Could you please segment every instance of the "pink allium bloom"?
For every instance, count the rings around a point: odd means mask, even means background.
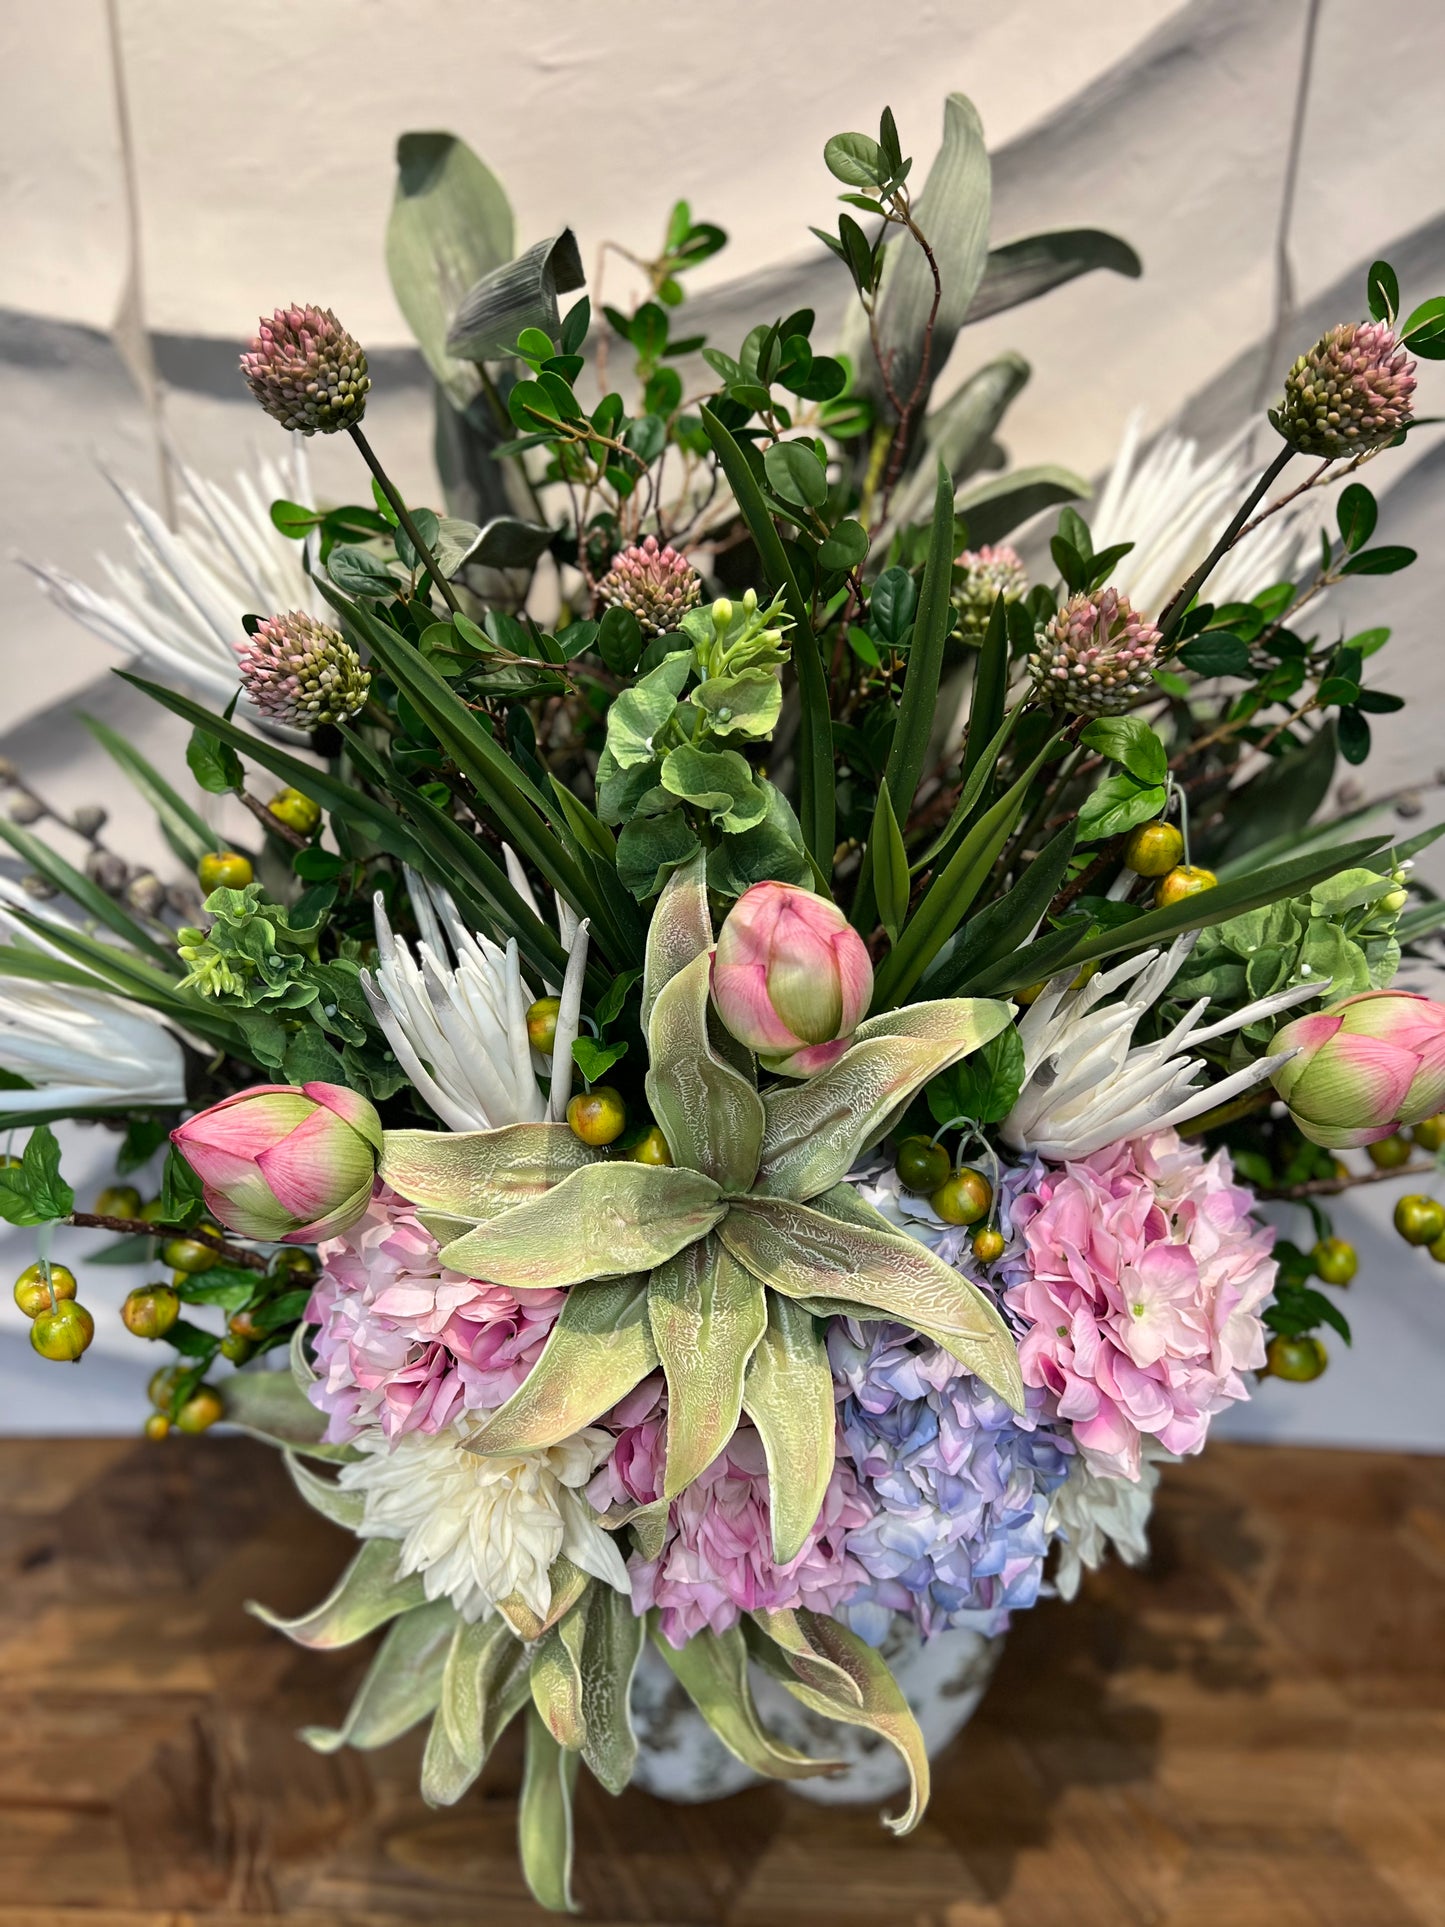
[[[1445,1101],[1445,1006],[1415,993],[1381,989],[1349,997],[1331,1009],[1297,1018],[1283,1027],[1271,1042],[1272,1053],[1293,1049],[1298,1053],[1274,1073],[1274,1084],[1304,1136],[1329,1148],[1355,1147],[1379,1140],[1438,1112]]]
[[[1225,1151],[1210,1157],[1169,1130],[1112,1145],[1058,1168],[1038,1165],[1011,1201],[1012,1225],[1024,1242],[1021,1255],[1005,1263],[1005,1306],[1028,1328],[1018,1347],[1024,1383],[1053,1393],[1058,1416],[1072,1425],[1075,1439],[1097,1469],[1136,1480],[1140,1476],[1142,1440],[1148,1436],[1176,1455],[1201,1449],[1212,1414],[1249,1394],[1242,1373],[1264,1364],[1264,1334],[1258,1311],[1274,1287],[1273,1231],[1251,1217],[1252,1193],[1236,1183]]]
[[[667,1541],[658,1560],[629,1560],[634,1611],[640,1614],[657,1607],[662,1634],[677,1649],[706,1628],[722,1634],[746,1611],[805,1608],[829,1614],[869,1580],[865,1569],[844,1547],[847,1532],[867,1524],[874,1512],[849,1464],[837,1462],[820,1513],[801,1551],[784,1567],[773,1562],[765,1453],[758,1433],[745,1422],[710,1466],[670,1507]],[[659,1380],[646,1381],[607,1421],[624,1420],[614,1452],[586,1489],[588,1498],[602,1512],[615,1505],[652,1502],[662,1491],[666,1420],[658,1410]]]
[[[1109,586],[1089,594],[1075,594],[1060,608],[1039,636],[1029,660],[1039,700],[1065,712],[1094,716],[1120,713],[1154,688],[1152,674],[1160,639],[1160,630],[1132,608],[1128,599]]]
[[[298,609],[266,618],[235,647],[240,679],[247,695],[262,715],[285,725],[308,731],[345,720],[361,709],[367,698],[371,680],[355,650],[336,629]]]
[[[627,547],[613,556],[611,567],[598,584],[598,598],[606,605],[630,609],[647,636],[677,631],[683,615],[700,601],[701,579],[685,557],[670,546],[660,547],[656,537],[648,534],[641,543]]]
[[[365,352],[330,310],[308,305],[294,305],[259,320],[256,334],[240,358],[240,368],[257,402],[285,427],[305,434],[332,433],[355,426],[362,418],[370,385]]]
[[[726,917],[719,936],[712,967],[712,995],[720,1017],[733,1036],[760,1056],[769,1070],[804,1078],[825,1069],[841,1054],[872,1000],[873,972],[866,946],[836,906],[802,887],[763,881],[746,890]]]
[[[261,1085],[245,1089],[190,1117],[170,1137],[202,1183],[207,1208],[222,1224],[246,1237],[303,1243],[331,1237],[362,1216],[371,1194],[382,1138],[381,1120],[368,1099],[345,1087],[316,1081],[305,1086]]]
[[[318,1250],[324,1271],[308,1306],[318,1375],[307,1395],[328,1417],[327,1440],[343,1443],[373,1424],[390,1440],[413,1431],[438,1433],[463,1413],[496,1409],[522,1383],[540,1353],[565,1298],[562,1291],[543,1289],[517,1292],[444,1269],[437,1263],[438,1245],[408,1205],[380,1185],[363,1218]]]

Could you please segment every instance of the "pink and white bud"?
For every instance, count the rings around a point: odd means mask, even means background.
[[[207,1208],[217,1220],[242,1236],[272,1241],[312,1242],[339,1234],[363,1215],[370,1200],[383,1139],[379,1115],[368,1100],[345,1087],[319,1082],[302,1086],[266,1085],[249,1088],[190,1118],[170,1135],[201,1181]]]
[[[873,970],[865,944],[835,905],[800,887],[765,881],[749,888],[738,900],[722,925],[712,963],[712,996],[719,1015],[730,1033],[759,1056],[765,1067],[784,1076],[807,1077],[827,1068],[846,1048],[872,997]]]
[[[1108,586],[1091,594],[1077,593],[1062,606],[1038,638],[1030,660],[1038,700],[1066,713],[1092,716],[1117,715],[1154,690],[1153,671],[1161,635],[1158,628],[1134,610],[1127,598]]]
[[[1349,1148],[1374,1142],[1445,1108],[1445,1006],[1414,993],[1383,990],[1359,994],[1326,1011],[1297,1018],[1276,1033],[1270,1053],[1293,1049],[1298,1053],[1274,1074],[1273,1083],[1304,1136],[1327,1148]]]
[[[262,318],[247,351],[240,356],[240,367],[250,389],[266,412],[288,429],[308,434],[332,433],[355,426],[362,418],[370,385],[365,352],[330,310],[300,304]]]
[[[337,630],[302,611],[293,611],[261,620],[253,633],[235,645],[242,685],[258,711],[273,720],[305,731],[344,721],[364,707],[371,680],[354,648]]]
[[[1389,442],[1411,420],[1416,365],[1388,322],[1347,323],[1328,330],[1310,350],[1298,357],[1287,374],[1283,399],[1270,416],[1275,428],[1301,453],[1336,460]]]
[[[652,535],[614,555],[610,569],[597,584],[598,597],[605,605],[630,609],[646,636],[669,633],[678,629],[682,616],[701,600],[701,578],[685,557],[670,546],[661,547]]]

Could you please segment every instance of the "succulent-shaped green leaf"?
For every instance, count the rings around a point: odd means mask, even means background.
[[[562,1746],[580,1751],[587,1735],[583,1701],[582,1658],[590,1603],[596,1588],[589,1588],[569,1611],[543,1634],[533,1654],[530,1672],[530,1687],[533,1703],[553,1738]]]
[[[366,1542],[327,1598],[310,1612],[288,1620],[253,1601],[247,1603],[247,1611],[300,1644],[321,1651],[350,1645],[393,1618],[425,1602],[421,1576],[400,1577],[401,1546],[395,1542],[377,1539]]]
[[[534,1707],[529,1711],[524,1775],[518,1814],[518,1847],[523,1871],[533,1894],[540,1904],[554,1911],[576,1911],[571,1890],[573,1847],[572,1803],[580,1754],[558,1744]]]
[[[389,1744],[437,1709],[441,1698],[444,1674],[458,1619],[449,1601],[442,1600],[418,1606],[394,1620],[351,1703],[341,1728],[308,1727],[299,1736],[318,1753],[331,1753],[345,1746],[368,1751]]]
[[[723,1035],[710,1008],[711,927],[702,854],[677,867],[662,891],[648,935],[642,1001],[649,1047],[648,1098],[675,1160],[670,1168],[598,1159],[564,1144],[555,1125],[466,1134],[392,1133],[382,1163],[384,1178],[447,1222],[444,1265],[514,1288],[569,1288],[568,1302],[528,1379],[471,1440],[471,1449],[494,1454],[552,1445],[601,1416],[661,1362],[668,1390],[665,1489],[655,1506],[608,1518],[653,1542],[671,1500],[713,1462],[747,1410],[763,1439],[769,1467],[775,1556],[796,1557],[817,1518],[833,1467],[832,1384],[815,1314],[896,1318],[934,1339],[1018,1408],[1023,1396],[1014,1344],[1000,1315],[979,1289],[864,1204],[842,1180],[859,1153],[879,1140],[924,1082],[1000,1032],[1012,1014],[1006,1004],[975,999],[926,1002],[868,1020],[829,1072],[759,1097],[751,1058]]]
[[[741,1626],[734,1626],[722,1635],[704,1629],[678,1650],[654,1631],[654,1645],[715,1734],[734,1755],[756,1773],[785,1781],[839,1773],[847,1768],[844,1759],[818,1759],[797,1751],[768,1732],[757,1713],[748,1679],[748,1651]]]
[[[584,1733],[582,1756],[594,1776],[614,1795],[621,1793],[632,1777],[639,1748],[630,1715],[630,1692],[646,1629],[643,1619],[634,1613],[630,1598],[605,1585],[592,1587],[581,1666]]]

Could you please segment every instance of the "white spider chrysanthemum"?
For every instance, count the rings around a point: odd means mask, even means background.
[[[588,1427],[551,1448],[513,1455],[489,1455],[465,1449],[477,1425],[462,1421],[437,1434],[410,1432],[389,1443],[377,1432],[355,1441],[364,1457],[341,1467],[337,1483],[365,1500],[358,1536],[401,1541],[401,1574],[421,1574],[428,1600],[447,1598],[463,1618],[472,1622],[489,1615],[498,1601],[515,1596],[541,1620],[552,1603],[549,1572],[558,1556],[623,1592],[629,1591],[626,1567],[614,1538],[603,1527],[580,1490],[612,1448],[611,1434]]]
[[[408,871],[407,882],[421,937],[415,952],[393,935],[379,892],[374,907],[379,962],[361,978],[369,1003],[399,1063],[435,1114],[454,1131],[471,1131],[564,1117],[571,1086],[572,1045],[578,1035],[589,928],[558,898],[559,931],[569,959],[561,990],[552,1065],[564,1067],[552,1076],[550,1098],[543,1095],[527,1033],[526,1013],[535,996],[523,978],[515,940],[504,948],[466,928],[449,894]],[[512,851],[505,852],[513,884],[535,910],[529,885]]]
[[[1064,1483],[1051,1496],[1045,1526],[1059,1548],[1052,1580],[1061,1596],[1070,1601],[1077,1595],[1084,1568],[1094,1569],[1102,1564],[1110,1546],[1128,1566],[1138,1565],[1148,1554],[1147,1528],[1162,1463],[1173,1462],[1172,1456],[1145,1442],[1138,1481],[1097,1473],[1082,1453],[1074,1458]]]
[[[1208,553],[1256,480],[1259,466],[1247,456],[1245,430],[1212,456],[1200,456],[1197,442],[1166,430],[1142,456],[1143,416],[1138,411],[1130,418],[1118,457],[1087,514],[1095,552],[1127,540],[1135,546],[1114,568],[1109,582],[1137,608],[1155,616]],[[1317,495],[1307,495],[1248,535],[1223,558],[1209,578],[1207,596],[1216,605],[1249,599],[1271,585],[1292,578],[1305,555],[1317,549],[1323,511]]]
[[[178,528],[172,531],[158,512],[122,483],[114,483],[132,517],[126,531],[130,547],[127,564],[98,557],[110,587],[100,591],[53,567],[30,563],[44,590],[76,620],[169,685],[182,687],[222,707],[240,684],[234,645],[244,637],[243,617],[298,610],[324,618],[328,609],[304,568],[304,545],[281,534],[271,521],[270,505],[278,496],[312,506],[304,455],[297,439],[285,463],[260,462],[252,474],[238,473],[231,493],[176,460],[171,466],[178,499]]]
[[[1279,990],[1204,1028],[1197,1027],[1210,999],[1201,997],[1158,1042],[1132,1047],[1133,1032],[1141,1017],[1155,1005],[1193,947],[1196,932],[1179,938],[1166,953],[1151,949],[1073,988],[1071,972],[1052,978],[1017,1026],[1025,1051],[1025,1081],[1015,1105],[1001,1126],[1001,1136],[1012,1148],[1058,1161],[1085,1156],[1105,1145],[1147,1131],[1175,1127],[1223,1103],[1266,1078],[1293,1053],[1263,1058],[1217,1083],[1195,1088],[1205,1064],[1189,1050],[1321,994],[1327,984],[1306,983]],[[1108,1003],[1113,992],[1127,986],[1125,995]]]

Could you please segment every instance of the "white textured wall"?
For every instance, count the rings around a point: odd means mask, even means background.
[[[950,88],[977,100],[995,154],[995,239],[1076,223],[1115,228],[1144,256],[1142,282],[1097,276],[964,334],[949,379],[1010,345],[1036,370],[1006,425],[1013,457],[1102,470],[1132,406],[1215,441],[1243,421],[1264,369],[1275,380],[1276,230],[1309,0],[953,0],[883,10],[851,0],[732,0],[729,6],[602,0],[545,10],[514,0],[313,0],[229,8],[183,0],[49,0],[0,11],[0,416],[7,428],[0,501],[9,550],[89,573],[96,548],[117,548],[122,514],[96,463],[152,489],[159,421],[196,465],[222,476],[271,433],[232,374],[234,347],[261,309],[302,297],[332,304],[377,355],[369,427],[406,485],[428,492],[429,400],[380,261],[396,134],[413,127],[450,127],[468,139],[507,182],[523,243],[572,223],[590,269],[605,238],[648,251],[674,194],[729,229],[733,245],[691,280],[697,318],[727,347],[754,319],[809,300],[826,320],[842,312],[842,278],[806,231],[835,205],[820,146],[839,127],[871,127],[885,99],[925,168]],[[1388,251],[1415,299],[1445,287],[1439,125],[1445,13],[1438,0],[1401,0],[1375,27],[1345,0],[1320,0],[1297,197],[1287,232],[1297,311],[1291,341],[1358,311],[1364,265]],[[1385,1185],[1339,1213],[1366,1256],[1350,1302],[1360,1341],[1316,1389],[1266,1386],[1240,1427],[1282,1435],[1445,1445],[1438,1381],[1445,1358],[1445,1275],[1392,1240]],[[111,715],[154,752],[176,754],[179,736],[105,674],[111,658],[8,567],[0,571],[0,743],[65,803],[93,800],[106,786],[69,711],[77,701]],[[1336,600],[1397,625],[1387,680],[1413,697],[1402,717],[1380,719],[1372,782],[1428,778],[1445,758],[1435,564]],[[130,1280],[86,1288],[102,1312],[100,1341],[80,1374],[47,1372],[23,1353],[18,1323],[0,1303],[0,1425],[131,1426],[147,1359],[103,1312]],[[1393,466],[1381,537],[1425,546],[1440,529],[1445,460],[1423,435]],[[147,403],[127,373],[124,316],[152,331],[163,391]],[[351,450],[313,444],[322,491],[355,493]],[[85,1131],[71,1159],[104,1177],[105,1141]],[[23,1262],[22,1237],[0,1241],[0,1278]],[[1426,410],[1445,414],[1445,375],[1430,369]],[[614,261],[606,290],[626,292]]]

